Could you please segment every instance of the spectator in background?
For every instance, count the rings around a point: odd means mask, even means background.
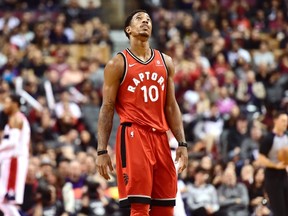
[[[209,180],[209,175],[207,171],[201,167],[200,166],[196,168],[195,172],[195,176],[194,183],[192,184],[188,184],[187,187],[187,204],[191,213],[191,215],[195,216],[199,216],[212,215],[219,210],[219,206],[216,189],[215,189],[213,185],[207,184],[208,178]]]
[[[236,106],[236,101],[232,98],[229,95],[229,94],[228,90],[226,86],[222,86],[221,88],[220,86],[219,95],[220,97],[218,99],[216,103],[218,108],[221,115],[230,114],[234,106]]]
[[[246,187],[248,189],[249,189],[254,180],[254,175],[253,177],[254,171],[254,167],[250,164],[246,163],[248,164],[244,164],[244,165],[241,169],[240,173],[239,182],[243,183]]]
[[[233,168],[226,168],[226,170],[224,171],[222,183],[217,190],[220,207],[220,210],[219,215],[224,216],[241,216],[248,215],[248,208],[249,200],[248,191],[246,187],[241,183],[237,183],[237,179],[235,171]]]
[[[64,7],[65,14],[67,18],[67,22],[70,23],[74,21],[80,21],[81,14],[82,10],[78,2],[78,0],[68,0],[66,5]]]
[[[64,72],[61,78],[60,83],[63,88],[71,87],[72,86],[76,86],[81,83],[82,83],[84,79],[84,75],[82,71],[80,70],[77,62],[70,62],[69,67],[69,69]]]
[[[283,105],[282,102],[284,96],[284,92],[286,88],[287,89],[288,80],[287,79],[287,75],[282,76],[280,72],[281,71],[275,70],[270,73],[268,83],[266,86],[266,92],[267,96],[266,97],[266,101],[267,107],[272,107],[277,110],[281,110]]]
[[[253,29],[256,29],[260,31],[261,32],[266,32],[268,29],[267,23],[268,24],[265,18],[265,14],[263,10],[261,9],[257,9],[256,14],[254,20],[252,20],[252,25]]]
[[[221,86],[224,84],[224,80],[226,72],[230,69],[230,67],[223,53],[221,52],[219,52],[216,56],[212,67],[215,72],[215,76],[217,77],[220,87]]]
[[[24,22],[22,22],[18,27],[18,32],[12,36],[10,38],[10,43],[16,46],[21,50],[24,50],[30,43],[34,38],[34,32],[30,31],[28,27],[28,24]]]
[[[249,70],[251,71],[248,71],[246,76],[246,80],[240,80],[237,91],[236,96],[236,97],[238,101],[242,106],[243,107],[243,111],[254,112],[261,112],[261,107],[263,103],[264,99],[266,95],[266,91],[264,86],[262,82],[257,82],[254,71]],[[250,108],[250,106],[252,107],[254,108]]]
[[[80,138],[79,151],[84,152],[88,152],[95,151],[97,148],[97,143],[96,139],[93,134],[86,130],[84,130],[80,132]]]
[[[64,208],[66,212],[73,213],[77,213],[81,208],[81,202],[84,190],[83,189],[83,188],[85,184],[86,177],[81,171],[81,167],[80,163],[76,160],[74,160],[70,162],[69,172],[70,172],[69,176],[66,180],[66,182],[63,187],[62,194],[64,202]]]
[[[61,157],[58,161],[58,170],[60,174],[61,172],[61,174],[64,179],[68,179],[70,172],[70,160],[67,158]]]
[[[76,103],[71,101],[71,96],[67,89],[62,91],[60,100],[55,106],[55,112],[57,120],[57,124],[59,128],[60,134],[64,134],[70,130],[71,128],[79,126],[80,120],[82,114],[80,108]]]
[[[259,152],[260,141],[262,137],[264,132],[260,122],[256,121],[254,121],[253,120],[252,125],[249,130],[249,137],[245,138],[242,143],[241,148],[240,156],[242,160],[243,160],[250,163],[257,159]]]
[[[34,37],[32,41],[30,42],[32,43],[39,47],[41,47],[43,43],[43,39],[44,41],[45,37],[50,36],[47,33],[47,29],[45,29],[45,25],[44,24],[40,22],[41,23],[36,23],[34,26],[33,33],[34,31]]]
[[[36,116],[35,122],[30,122],[32,132],[32,138],[34,142],[37,142],[42,141],[46,147],[56,147],[56,142],[58,135],[54,128],[55,126],[56,121],[51,115],[50,111],[46,108],[41,112],[37,113],[35,113],[40,115],[41,116]],[[32,118],[32,114],[31,112],[30,118]]]
[[[219,140],[220,134],[222,133],[224,122],[219,112],[217,105],[213,102],[210,106],[210,111],[209,113],[205,113],[204,112],[203,119],[201,120],[196,124],[194,133],[197,138],[203,140],[206,146],[206,150],[208,154],[211,154],[212,152]]]
[[[237,118],[235,127],[229,129],[228,135],[227,138],[227,144],[228,144],[227,148],[228,158],[233,161],[243,163],[239,161],[240,159],[240,155],[242,144],[245,138],[249,137],[248,121],[247,117],[242,114]]]
[[[229,50],[228,55],[228,59],[229,63],[232,67],[233,68],[237,67],[238,64],[240,59],[242,58],[245,62],[250,63],[251,61],[251,56],[249,52],[245,49],[241,48],[240,44],[238,42],[234,41],[233,41],[231,50]]]
[[[279,65],[279,69],[282,74],[286,74],[287,76],[288,72],[288,53],[284,53],[280,58]]]
[[[3,65],[0,69],[0,74],[4,80],[10,84],[12,84],[13,83],[15,78],[19,75],[20,75],[20,71],[18,67],[19,60],[16,55],[16,54],[12,53],[14,54],[9,54],[7,57],[7,61],[5,65]]]
[[[268,46],[269,46],[267,41],[262,41],[260,45],[260,47],[259,51],[255,51],[253,54],[253,61],[256,67],[257,67],[262,63],[264,63],[268,65],[269,69],[274,69],[276,67],[275,58],[272,52],[270,51]]]
[[[42,90],[39,86],[39,81],[38,79],[31,70],[26,70],[28,71],[23,70],[23,75],[22,77],[24,78],[23,83],[23,90],[24,90],[28,93],[35,99],[39,98],[40,97],[42,92],[40,91]],[[27,75],[25,76],[24,72],[25,73],[26,71]],[[45,99],[44,100],[45,102]]]
[[[56,23],[49,36],[49,37],[51,44],[68,44],[69,42],[68,38],[65,34],[64,31],[64,27],[62,23]]]
[[[268,204],[267,198],[267,195],[265,194],[264,183],[265,178],[264,177],[264,168],[256,168],[254,172],[254,180],[253,182],[249,188],[249,197],[250,201],[249,208],[250,213],[256,213],[256,216],[258,215],[256,211],[260,211],[264,213],[266,212],[267,213],[263,215],[270,215],[271,211],[270,210],[266,205]],[[267,203],[265,203],[265,199],[266,201]]]
[[[269,86],[269,81],[270,77],[273,73],[274,72],[270,70],[267,64],[263,62],[264,63],[260,63],[257,68],[256,73],[256,80],[259,82],[264,83],[262,84],[266,87],[268,84]]]
[[[56,51],[55,56],[55,62],[53,63],[49,66],[49,70],[54,70],[59,74],[57,75],[61,76],[63,75],[65,71],[69,69],[69,66],[67,62],[68,52],[64,47],[62,47]]]
[[[39,199],[35,207],[34,214],[32,215],[40,215],[45,216],[56,215],[63,216],[67,214],[64,214],[63,204],[57,198],[56,190],[54,186],[52,185],[43,185],[39,187],[38,187],[37,191]]]
[[[30,161],[28,166],[28,170],[26,180],[25,186],[23,203],[21,206],[21,213],[28,216],[32,215],[34,211],[35,204],[38,200],[36,199],[36,195],[38,184],[37,179],[36,177],[38,168],[37,165],[36,165]]]
[[[195,96],[196,98],[198,93],[199,97],[199,98],[197,102],[196,103],[196,112],[199,116],[208,115],[209,115],[211,105],[211,101],[210,101],[206,92],[202,90],[201,90],[197,92],[197,88],[195,86],[196,94]],[[187,96],[193,92],[187,90],[184,96],[184,99],[186,94],[187,94]],[[198,85],[199,82],[196,82],[198,83],[194,85]],[[192,104],[191,104],[192,106],[194,105]]]
[[[44,58],[43,53],[39,50],[41,49],[36,49],[28,53],[28,54],[26,62],[24,62],[22,61],[23,68],[31,69],[34,74],[37,78],[42,79],[44,76],[44,74],[48,68],[48,65],[44,62]]]
[[[2,17],[0,19],[0,30],[3,32],[8,32],[8,33],[15,28],[20,24],[20,20],[14,15],[12,15],[14,14],[10,12],[12,11],[6,11]]]

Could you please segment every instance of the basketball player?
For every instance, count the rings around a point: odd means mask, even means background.
[[[4,128],[4,129],[0,146],[0,161],[1,165],[0,170],[0,208],[4,215],[11,216],[16,216],[20,215],[17,209],[17,205],[19,205],[23,203],[24,190],[26,177],[28,166],[29,149],[30,135],[30,128],[29,123],[25,116],[20,111],[20,97],[16,95],[11,94],[10,96],[6,97],[4,105],[4,111],[8,116],[8,121]]]
[[[154,216],[158,215],[172,216],[174,207],[177,188],[177,177],[175,167],[172,159],[166,131],[170,129],[178,142],[175,161],[179,161],[179,173],[186,168],[188,161],[187,146],[185,139],[180,110],[175,98],[173,78],[174,74],[174,66],[170,57],[150,48],[149,41],[152,29],[151,17],[143,9],[131,13],[126,20],[124,30],[130,42],[130,47],[121,52],[107,63],[104,73],[103,102],[99,116],[98,129],[98,146],[97,169],[104,178],[109,179],[108,169],[113,170],[111,160],[107,152],[107,147],[112,125],[112,121],[115,107],[120,117],[121,124],[118,129],[116,145],[116,158],[117,178],[120,201],[120,206],[131,206],[131,216],[139,215],[144,216],[150,215]]]
[[[260,153],[258,158],[259,164],[266,167],[265,172],[265,188],[267,192],[271,205],[273,215],[278,216],[288,216],[288,178],[286,170],[286,165],[278,160],[278,151],[284,147],[288,147],[288,137],[285,133],[287,129],[288,121],[288,117],[286,113],[282,112],[277,112],[274,117],[274,125],[273,130],[266,135],[260,145]]]

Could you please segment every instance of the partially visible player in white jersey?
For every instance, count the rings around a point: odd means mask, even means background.
[[[4,107],[4,111],[8,117],[8,121],[3,131],[0,146],[0,208],[4,215],[11,216],[19,216],[18,205],[23,204],[24,190],[28,166],[29,155],[30,133],[30,127],[29,123],[24,114],[20,112],[20,108],[21,104],[19,95],[11,94],[5,100]]]
[[[178,180],[177,192],[176,197],[176,204],[174,208],[174,216],[186,216],[186,214],[184,204],[181,193],[181,185],[183,185],[183,181],[182,183],[181,180]],[[167,134],[171,151],[171,155],[174,162],[175,161],[176,155],[176,148],[178,147],[178,143],[176,139],[173,135],[171,131],[170,130],[166,132],[168,133]],[[175,167],[177,171],[179,166],[176,162]]]

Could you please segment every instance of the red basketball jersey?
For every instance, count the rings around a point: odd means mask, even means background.
[[[151,49],[151,57],[145,62],[136,57],[129,49],[127,49],[119,53],[124,57],[125,62],[123,79],[119,88],[116,103],[116,110],[120,118],[121,123],[126,122],[130,122],[154,128],[160,131],[168,131],[168,125],[165,116],[164,108],[166,101],[166,95],[168,71],[162,54],[157,50]]]

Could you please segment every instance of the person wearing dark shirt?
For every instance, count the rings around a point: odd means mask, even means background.
[[[63,24],[59,23],[56,23],[54,28],[51,32],[49,36],[49,38],[52,44],[68,44],[69,42],[68,38],[64,33],[64,28]]]
[[[237,161],[239,160],[235,158],[239,158],[243,141],[247,138],[249,137],[248,123],[248,119],[242,114],[237,118],[235,127],[230,129],[228,133],[227,139],[228,143],[227,150],[229,160]]]
[[[265,174],[265,188],[267,192],[271,206],[273,212],[275,216],[288,216],[288,177],[286,169],[288,167],[283,162],[279,161],[278,156],[278,152],[283,148],[288,147],[288,135],[285,133],[287,129],[288,123],[288,115],[283,112],[277,112],[274,116],[274,126],[271,132],[266,135],[261,142],[260,147],[260,152],[259,156],[258,161],[262,166],[266,167]]]
[[[256,212],[260,208],[267,208],[269,209],[264,209],[268,212],[270,212],[269,208],[265,205],[265,202],[267,202],[264,186],[264,168],[262,167],[258,167],[254,172],[254,180],[252,184],[248,189],[249,195],[250,204],[249,205],[249,210],[251,214],[254,212]]]

